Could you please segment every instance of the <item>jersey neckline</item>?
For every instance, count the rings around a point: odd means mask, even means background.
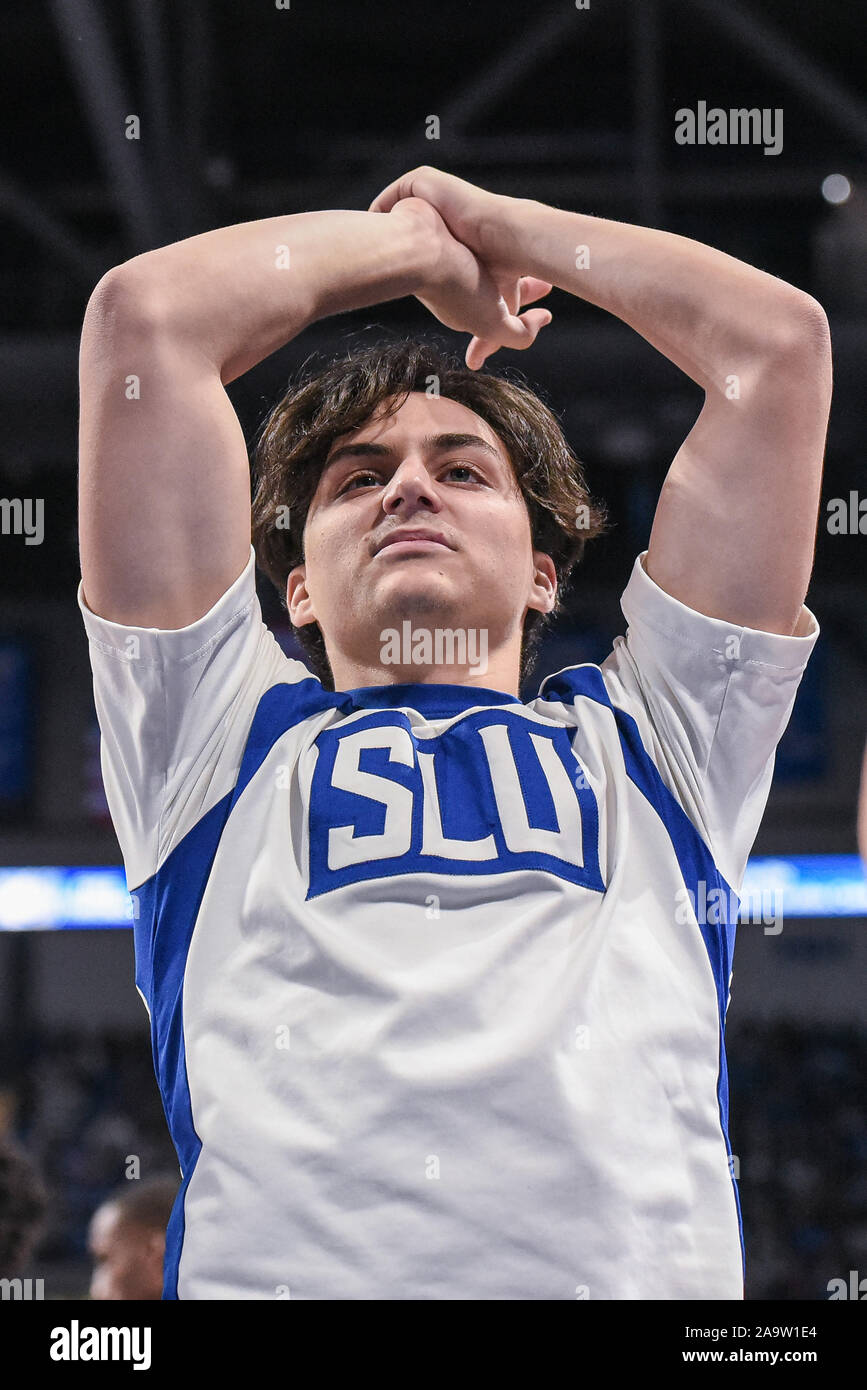
[[[477,706],[514,704],[521,706],[520,697],[497,690],[467,685],[415,683],[404,683],[362,687],[340,693],[351,699],[353,704],[366,708],[385,708],[408,707],[424,715],[435,717],[446,717]]]

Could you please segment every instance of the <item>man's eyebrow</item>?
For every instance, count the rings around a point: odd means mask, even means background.
[[[505,462],[499,450],[478,435],[459,432],[451,432],[427,436],[422,439],[422,449],[432,453],[443,452],[458,448],[476,448],[484,451],[500,462]],[[389,446],[370,442],[357,442],[340,446],[326,459],[325,468],[329,469],[336,463],[348,457],[387,457],[395,454],[396,450]]]

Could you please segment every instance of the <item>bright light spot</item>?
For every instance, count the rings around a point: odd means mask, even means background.
[[[833,204],[841,204],[847,201],[851,194],[852,189],[849,180],[842,174],[833,174],[828,176],[823,180],[821,188],[822,194],[826,201]]]

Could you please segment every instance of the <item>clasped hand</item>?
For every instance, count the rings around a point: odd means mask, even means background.
[[[368,210],[409,218],[421,229],[427,253],[423,259],[425,267],[416,297],[444,326],[472,335],[464,357],[468,368],[478,370],[487,358],[502,347],[523,350],[532,345],[541,329],[552,321],[551,311],[544,309],[519,310],[551,292],[552,284],[535,277],[521,274],[514,268],[515,252],[498,230],[498,211],[508,201],[439,170],[424,166],[394,182],[375,199]]]

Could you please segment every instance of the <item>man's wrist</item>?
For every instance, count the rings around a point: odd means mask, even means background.
[[[310,322],[338,313],[412,295],[423,280],[425,268],[431,254],[422,232],[407,216],[354,210],[338,210],[320,214],[324,223],[318,244],[326,249],[324,267],[311,288],[312,304]],[[331,230],[330,219],[334,219],[333,249],[327,239]]]
[[[491,195],[492,202],[486,204],[480,216],[476,236],[479,257],[485,262],[522,275],[534,273],[526,257],[532,238],[531,233],[533,212],[542,206],[536,200],[500,195]]]
[[[438,213],[420,198],[401,199],[387,214],[370,214],[389,218],[395,233],[395,254],[407,287],[404,292],[408,295],[422,295],[425,291],[438,284],[441,273],[443,249],[442,224]]]

